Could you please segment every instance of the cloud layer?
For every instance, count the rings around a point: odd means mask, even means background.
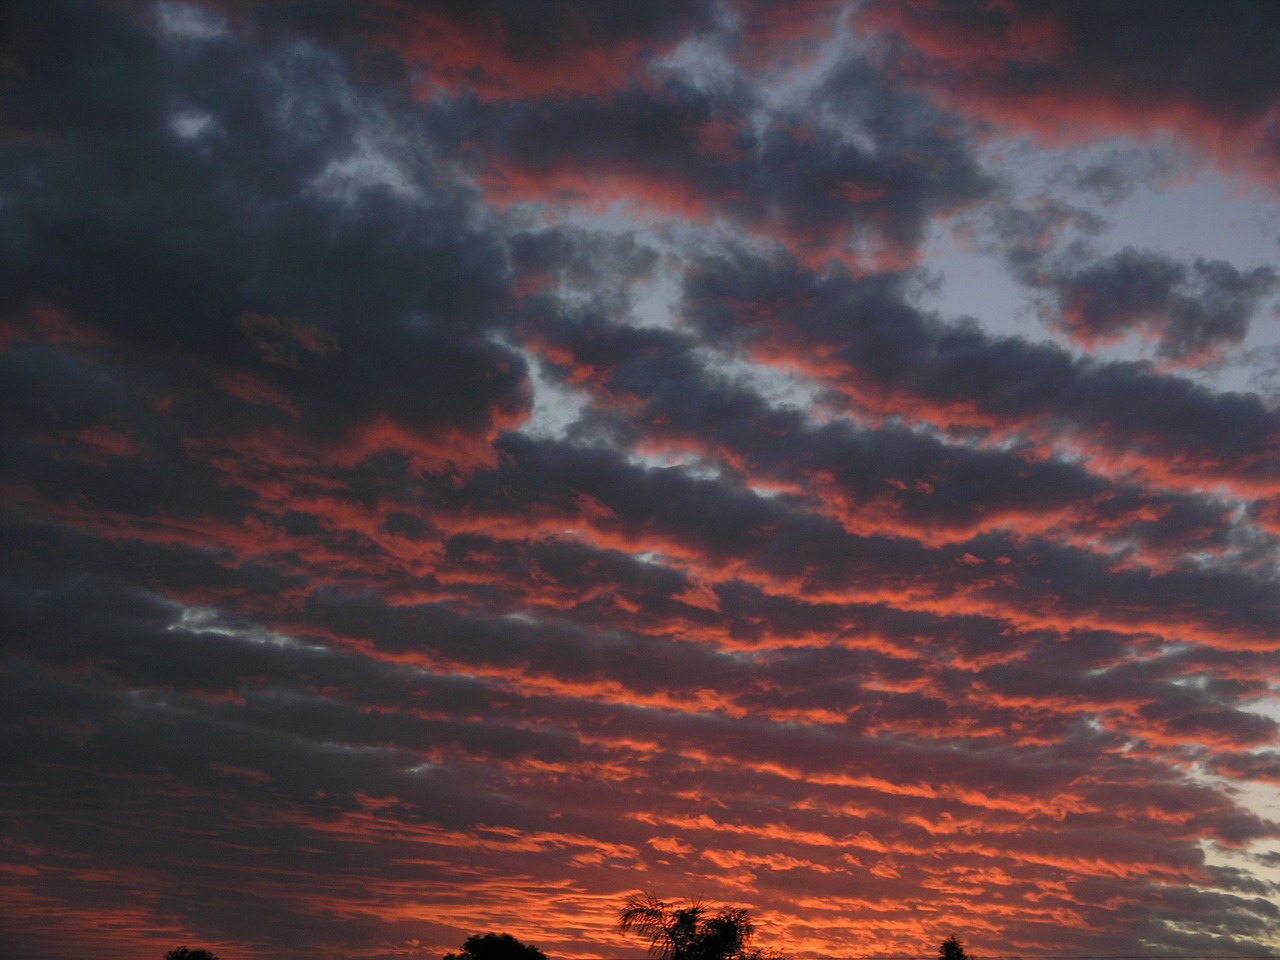
[[[1265,358],[1277,291],[1276,237],[1251,260],[1200,247],[1191,221],[1162,249],[1113,236],[1137,192],[1177,198],[1210,171],[1244,190],[1275,188],[1278,42],[1266,5],[926,4],[802,4],[787,18],[765,3],[85,3],[13,3],[0,36],[0,646],[0,953],[17,958],[156,956],[184,941],[232,959],[438,956],[475,932],[506,931],[561,957],[637,957],[613,918],[633,890],[748,906],[764,941],[800,958],[930,954],[953,931],[982,955],[1256,955],[1277,945],[1277,678],[1280,674],[1280,414],[1273,399],[1229,380],[1230,365]],[[1022,306],[978,316],[947,306],[943,236],[990,263]]]

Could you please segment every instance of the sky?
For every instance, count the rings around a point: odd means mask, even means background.
[[[562,960],[641,957],[645,944],[617,929],[618,907],[636,891],[750,910],[761,944],[806,959],[929,955],[951,933],[981,956],[1224,957],[1280,951],[1280,4],[1241,1],[657,0],[633,4],[546,0],[11,0],[0,19],[0,958],[139,960],[187,943],[231,960],[434,958],[476,933],[508,932]]]

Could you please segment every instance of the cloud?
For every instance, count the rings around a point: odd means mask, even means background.
[[[757,359],[822,377],[834,389],[874,415],[891,409],[900,417],[950,431],[1025,438],[1052,445],[1065,434],[1072,436],[1077,453],[1093,457],[1099,471],[1112,472],[1113,464],[1147,471],[1161,485],[1197,487],[1196,476],[1232,477],[1243,493],[1267,488],[1266,441],[1277,429],[1269,410],[1254,394],[1213,393],[1187,380],[1159,375],[1145,364],[1077,359],[1054,345],[986,334],[976,324],[948,323],[911,305],[909,275],[881,275],[858,279],[839,269],[811,272],[785,256],[763,256],[734,249],[705,257],[692,271],[685,291],[686,316],[710,335],[729,334]],[[813,347],[823,344],[823,358],[815,363]],[[1264,273],[1253,282],[1268,283]]]
[[[1148,332],[1159,340],[1158,355],[1179,362],[1188,362],[1219,351],[1222,345],[1239,343],[1248,331],[1248,324],[1263,298],[1276,288],[1276,273],[1266,266],[1243,272],[1223,260],[1196,260],[1188,267],[1161,255],[1127,248],[1111,256],[1049,278],[1059,305],[1059,322],[1072,336],[1087,340],[1103,340],[1135,330]]]
[[[1015,279],[1039,295],[1042,318],[1088,350],[1136,334],[1156,342],[1156,355],[1172,364],[1188,366],[1221,359],[1224,349],[1241,344],[1265,299],[1276,289],[1276,273],[1268,266],[1241,270],[1225,260],[1197,258],[1188,261],[1157,251],[1126,247],[1108,255],[1099,252],[1090,237],[1104,232],[1105,225],[1094,215],[1058,201],[1043,200],[1030,208],[1011,206],[993,209],[989,215],[990,249],[1003,258]],[[1086,236],[1068,240],[1067,230],[1082,232]]]
[[[700,2],[659,2],[639,8],[591,6],[553,0],[531,4],[506,2],[462,3],[453,2],[407,3],[402,0],[381,0],[355,8],[291,4],[264,13],[267,22],[303,31],[331,43],[357,44],[369,56],[395,54],[423,97],[435,95],[439,90],[473,92],[485,99],[520,99],[530,96],[607,92],[626,85],[648,60],[667,51],[686,34],[709,28],[715,16],[712,5]]]
[[[923,2],[904,5],[873,3],[864,11],[865,25],[891,31],[903,44],[894,66],[962,110],[1052,139],[1081,139],[1099,134],[1172,132],[1223,163],[1254,171],[1268,182],[1275,178],[1275,152],[1268,131],[1274,122],[1277,97],[1274,11],[1244,2],[1211,11],[1193,3],[1137,3],[1109,9],[1087,2],[1065,4],[1050,10],[1034,4],[1014,3],[979,9],[964,4]]]
[[[1050,103],[1076,57],[1094,57],[1116,117],[1175,109],[1159,90],[1127,92],[1102,48],[1064,46],[1076,7],[1023,19],[935,6],[895,26],[890,11],[815,3],[782,19],[757,4],[599,9],[573,4],[222,4],[15,6],[4,42],[0,136],[0,756],[0,930],[17,951],[133,958],[197,942],[227,957],[439,955],[478,929],[506,930],[559,956],[633,955],[613,917],[635,886],[750,907],[766,941],[800,956],[919,952],[954,928],[986,953],[1258,952],[1275,938],[1270,822],[1252,796],[1275,784],[1275,404],[1177,374],[1175,367],[1238,356],[1275,284],[1273,271],[1208,256],[1094,248],[1107,224],[1079,204],[1169,175],[1122,149],[1060,178],[1072,195],[1034,206],[1016,204],[992,119],[1032,123],[1007,74],[1015,35]],[[1072,349],[925,307],[938,233],[969,224],[985,256],[1033,289]],[[1203,83],[1179,76],[1178,96],[1235,130],[1264,122],[1266,90],[1227,110],[1211,50]],[[1162,365],[1097,359],[1099,342],[1135,334],[1154,338]],[[966,26],[967,52],[933,37],[942,23]],[[949,79],[956,103],[924,94]]]
[[[612,205],[705,221],[725,218],[755,233],[778,236],[799,253],[822,260],[833,255],[863,257],[904,255],[921,237],[929,217],[959,210],[989,194],[993,186],[964,148],[964,129],[930,108],[922,99],[891,90],[871,65],[854,61],[825,81],[797,111],[770,109],[740,83],[726,90],[696,88],[677,72],[613,94],[608,100],[568,97],[474,105],[462,98],[440,117],[439,133],[462,145],[488,198],[505,205],[550,200],[604,211]]]

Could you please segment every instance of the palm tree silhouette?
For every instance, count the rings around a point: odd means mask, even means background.
[[[680,905],[668,903],[651,894],[635,894],[627,900],[619,914],[619,923],[622,931],[635,931],[649,939],[649,955],[656,960],[749,960],[760,956],[758,952],[746,953],[746,949],[755,931],[747,911],[740,909],[725,910],[711,915],[703,904],[696,900]]]

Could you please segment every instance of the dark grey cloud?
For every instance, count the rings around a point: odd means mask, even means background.
[[[1075,336],[1104,338],[1134,331],[1153,333],[1159,340],[1158,355],[1183,362],[1209,353],[1223,346],[1241,342],[1263,298],[1276,289],[1276,272],[1266,266],[1243,271],[1224,261],[1197,259],[1187,266],[1153,252],[1127,248],[1111,256],[1049,277],[1059,305],[1060,323]]]
[[[630,72],[642,69],[646,61],[668,51],[688,34],[709,30],[718,18],[715,6],[704,0],[662,0],[642,6],[585,4],[571,0],[539,0],[535,2],[434,0],[412,3],[384,0],[355,5],[339,2],[284,2],[257,9],[253,4],[230,0],[224,6],[235,15],[251,16],[256,28],[271,36],[302,34],[346,53],[364,81],[377,84],[425,82],[452,90],[474,89],[486,97],[509,98],[570,91],[584,93],[628,82]]]
[[[1153,145],[1144,147],[1114,148],[1099,156],[1078,162],[1069,160],[1053,179],[1053,183],[1093,198],[1103,204],[1113,206],[1130,197],[1139,188],[1165,185],[1190,171],[1192,163],[1172,148]]]
[[[1105,126],[1118,118],[1139,131],[1167,119],[1189,122],[1193,133],[1210,133],[1215,128],[1238,129],[1265,119],[1280,93],[1276,79],[1280,50],[1275,41],[1276,12],[1269,7],[1241,0],[1211,9],[1191,2],[1164,3],[1144,2],[1115,7],[1082,0],[1047,9],[1026,2],[979,10],[960,3],[871,4],[865,12],[868,22],[890,28],[906,41],[902,69],[914,68],[916,76],[946,87],[955,99],[989,115],[1052,131],[1064,123]],[[1087,120],[1088,111],[1105,106],[1111,115]],[[1046,104],[1058,107],[1057,116],[1044,114]],[[988,54],[974,57],[977,48]]]
[[[976,324],[948,323],[911,305],[905,276],[853,277],[832,267],[823,273],[809,272],[788,257],[731,252],[706,258],[691,271],[684,293],[685,316],[709,335],[731,336],[756,350],[763,344],[802,365],[806,351],[819,343],[871,388],[854,390],[855,399],[878,403],[884,395],[910,397],[929,408],[944,428],[988,430],[984,422],[1009,424],[1012,432],[1071,431],[1095,444],[1141,461],[1158,458],[1173,475],[1205,469],[1251,482],[1270,476],[1269,440],[1278,426],[1269,408],[1254,394],[1214,392],[1181,378],[1161,375],[1145,364],[1077,359],[1056,346],[985,333]],[[1230,270],[1227,287],[1251,283]],[[748,304],[769,303],[768,312],[748,308]],[[1251,282],[1270,285],[1265,274]]]
[[[698,218],[725,217],[754,229],[774,231],[797,249],[822,258],[852,243],[888,244],[905,250],[920,241],[931,216],[955,211],[990,195],[995,184],[979,168],[964,144],[967,132],[917,98],[892,91],[871,65],[855,62],[830,77],[795,114],[766,107],[742,84],[725,90],[697,88],[675,75],[653,79],[602,100],[579,97],[482,104],[461,98],[434,119],[440,136],[458,144],[492,194],[504,202],[539,202],[546,199],[593,205],[625,200]]]
[[[1161,252],[1126,247],[1112,254],[1101,254],[1080,239],[1053,250],[1054,235],[1068,225],[1093,227],[1089,217],[1051,203],[1037,210],[1007,209],[992,218],[1004,257],[1017,280],[1042,295],[1045,319],[1068,336],[1084,343],[1109,342],[1134,333],[1157,341],[1156,356],[1181,364],[1216,358],[1223,349],[1243,341],[1256,314],[1276,288],[1277,274],[1269,266],[1241,269],[1226,261],[1197,258],[1188,262]]]
[[[289,414],[301,419],[318,443],[341,442],[381,413],[417,436],[431,437],[443,429],[485,432],[497,418],[518,415],[527,401],[520,358],[483,338],[504,309],[505,253],[470,225],[467,207],[445,190],[415,202],[373,183],[347,198],[323,195],[325,169],[356,150],[362,118],[372,115],[331,55],[305,46],[283,46],[264,62],[219,38],[172,58],[157,39],[116,21],[92,25],[95,14],[65,21],[32,16],[25,42],[38,50],[67,49],[74,69],[59,58],[33,64],[10,88],[35,115],[12,119],[28,136],[5,146],[6,181],[25,185],[8,203],[3,310],[19,322],[37,306],[62,312],[103,342],[96,351],[128,366],[131,385],[157,395],[178,390],[177,420],[198,433],[279,427]],[[28,90],[44,89],[44,74],[53,75],[82,115],[30,104]],[[431,177],[432,163],[419,148],[384,161],[404,165],[411,180]],[[98,73],[115,60],[138,78],[136,88],[100,82]],[[174,126],[194,110],[207,131],[186,138]],[[129,97],[130,114],[98,99]]]
[[[813,492],[824,508],[852,515],[867,514],[866,525],[905,525],[918,531],[972,531],[995,525],[1017,527],[1041,516],[1043,523],[1081,530],[1102,541],[1121,541],[1174,550],[1228,548],[1231,534],[1230,507],[1195,496],[1153,492],[1093,475],[1083,466],[1043,457],[1032,445],[997,451],[950,444],[932,435],[899,427],[859,429],[843,421],[815,427],[800,409],[771,406],[751,386],[710,370],[698,355],[699,341],[686,334],[614,324],[594,313],[561,315],[555,323],[541,311],[535,335],[552,358],[546,368],[571,381],[584,370],[598,408],[583,421],[612,432],[622,443],[666,442],[699,450],[712,461],[722,456],[735,465],[741,482],[812,483],[815,474],[827,482]],[[833,492],[844,498],[838,505],[829,502]],[[1149,510],[1160,522],[1140,519]]]

